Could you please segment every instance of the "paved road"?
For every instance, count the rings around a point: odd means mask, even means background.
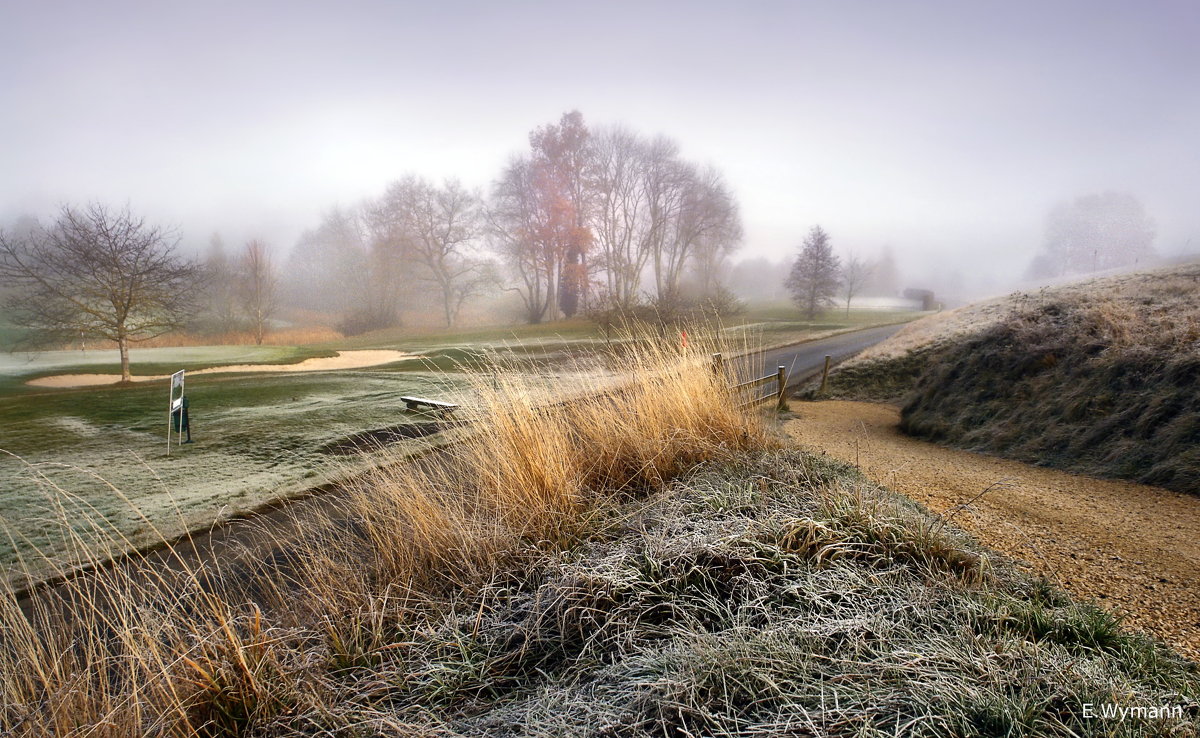
[[[792,388],[822,370],[825,355],[830,355],[835,363],[851,356],[891,336],[902,328],[902,324],[872,328],[838,335],[823,339],[766,351],[763,355],[764,374],[770,373],[781,365],[787,368],[788,384]]]

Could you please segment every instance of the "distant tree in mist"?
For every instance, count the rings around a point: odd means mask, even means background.
[[[180,328],[197,305],[203,274],[202,266],[175,254],[178,238],[160,227],[151,225],[126,209],[114,211],[96,203],[83,208],[65,206],[50,227],[32,226],[15,233],[0,233],[0,282],[11,288],[5,307],[16,324],[31,329],[42,342],[75,340],[82,335],[109,339],[118,345],[122,382],[130,382],[129,345]]]
[[[203,262],[203,267],[206,273],[205,307],[207,316],[206,327],[222,333],[235,331],[241,326],[241,316],[236,294],[237,268],[227,254],[223,240],[218,233],[212,233]]]
[[[784,285],[790,269],[790,259],[783,259],[777,262],[765,257],[751,257],[735,261],[730,268],[727,276],[729,289],[739,297],[754,300],[776,300],[787,297],[788,293]]]
[[[850,304],[854,297],[860,294],[870,279],[876,267],[875,263],[851,252],[847,257],[841,268],[840,278],[841,284],[841,293],[845,300],[845,307],[846,315],[849,316]]]
[[[485,203],[453,180],[438,188],[413,177],[402,178],[380,197],[352,208],[332,210],[296,244],[285,271],[291,300],[319,310],[362,317],[352,321],[354,330],[398,323],[401,306],[428,292],[436,293],[446,323],[454,323],[464,302],[494,286],[500,271],[489,255],[503,264],[508,289],[519,294],[525,318],[530,324],[572,315],[583,309],[627,311],[641,302],[652,287],[654,301],[676,302],[686,281],[690,299],[709,300],[722,295],[720,281],[727,259],[743,238],[737,201],[718,170],[682,160],[677,143],[664,136],[648,138],[618,127],[591,132],[578,111],[570,111],[554,123],[532,129],[527,152],[513,157],[496,178]]]
[[[1149,263],[1154,257],[1155,225],[1138,200],[1130,194],[1110,192],[1083,196],[1070,203],[1059,204],[1046,218],[1044,247],[1030,265],[1028,272],[1032,278],[1057,277]]]
[[[262,344],[270,319],[276,312],[278,305],[278,276],[269,250],[265,244],[258,240],[252,240],[247,243],[240,256],[237,267],[237,292],[241,306],[251,327],[257,346]]]
[[[874,262],[874,266],[863,290],[862,294],[886,297],[897,297],[901,284],[900,275],[892,248],[885,245]]]
[[[836,304],[836,297],[841,278],[839,259],[833,252],[829,235],[818,225],[813,227],[803,243],[801,251],[793,264],[785,284],[795,302],[810,319],[816,316],[822,309]]]
[[[446,326],[454,326],[465,302],[495,283],[494,270],[480,254],[484,229],[480,198],[455,180],[448,180],[439,188],[418,177],[409,176],[391,184],[375,208],[394,224],[402,244],[402,257],[413,267],[406,271],[433,285],[440,301]]]
[[[350,335],[396,325],[400,318],[400,309],[408,283],[402,264],[404,243],[393,226],[369,202],[350,208],[337,207],[326,212],[318,226],[303,233],[291,253],[284,271],[286,294],[290,304],[338,316],[338,329]]]

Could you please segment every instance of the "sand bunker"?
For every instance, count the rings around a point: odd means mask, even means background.
[[[188,371],[188,375],[240,372],[305,372],[353,369],[379,365],[411,358],[417,355],[394,350],[357,350],[344,351],[333,357],[312,358],[290,364],[253,364],[222,366]],[[114,384],[119,381],[119,375],[107,374],[64,374],[37,378],[26,383],[31,386],[59,388],[71,388]],[[133,376],[133,382],[140,382],[167,379],[169,375]]]

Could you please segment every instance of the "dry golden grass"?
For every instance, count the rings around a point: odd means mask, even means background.
[[[687,352],[654,340],[628,342],[621,349],[622,384],[576,388],[571,401],[548,402],[544,394],[511,375],[474,374],[479,401],[468,413],[478,429],[448,451],[414,463],[387,465],[357,482],[339,511],[325,521],[306,521],[301,535],[257,542],[242,560],[196,562],[184,555],[138,559],[72,580],[22,606],[11,591],[0,591],[0,734],[18,736],[243,735],[285,711],[318,711],[326,699],[312,673],[370,664],[406,613],[425,610],[435,598],[475,586],[490,573],[526,553],[558,548],[584,538],[611,503],[656,489],[687,468],[707,459],[726,458],[769,445],[757,415],[739,409],[727,377],[714,375],[707,358],[715,346],[694,338]],[[109,531],[74,532],[64,520],[65,535],[75,536],[78,551],[95,550],[93,538]]]

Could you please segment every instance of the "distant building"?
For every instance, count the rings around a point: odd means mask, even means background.
[[[934,291],[930,290],[914,288],[906,288],[903,292],[903,296],[907,299],[920,303],[920,309],[927,311],[938,309],[939,306],[935,299]]]

